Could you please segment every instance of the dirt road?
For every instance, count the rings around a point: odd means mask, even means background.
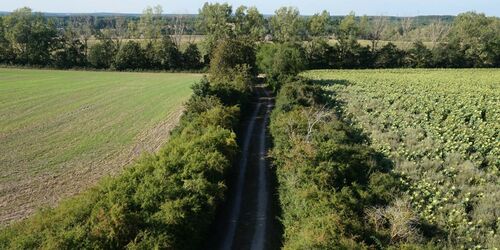
[[[268,124],[274,101],[269,91],[263,86],[258,85],[255,89],[254,101],[250,110],[251,115],[247,117],[243,123],[240,140],[241,155],[235,167],[234,176],[230,176],[228,198],[218,213],[216,221],[211,231],[211,235],[208,247],[212,249],[279,249],[281,233],[277,219],[278,211],[277,197],[275,192],[274,175],[267,158],[269,142],[268,133]]]

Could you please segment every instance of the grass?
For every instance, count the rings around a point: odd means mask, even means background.
[[[190,96],[190,85],[200,78],[200,75],[191,74],[95,72],[11,69],[0,69],[0,224],[28,215],[37,207],[54,204],[63,197],[79,192],[103,176],[114,174],[144,151],[154,151],[165,142],[169,131],[175,124],[181,113],[182,105]]]

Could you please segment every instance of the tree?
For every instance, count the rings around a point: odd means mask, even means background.
[[[404,40],[408,38],[409,34],[409,33],[413,28],[413,18],[409,17],[405,17],[401,22],[401,33],[400,31],[401,36]]]
[[[98,69],[106,69],[110,68],[114,61],[116,53],[116,46],[111,39],[101,39],[99,42],[90,47],[87,59],[91,66]]]
[[[9,42],[6,38],[6,33],[4,23],[4,18],[0,17],[0,63],[10,63],[14,60],[14,56],[12,52],[11,46]]]
[[[85,57],[88,53],[88,40],[93,36],[95,32],[93,24],[93,17],[91,16],[78,16],[80,17],[76,17],[72,18],[71,25],[71,29],[73,29],[76,33],[79,39],[81,38],[83,41]]]
[[[334,64],[330,62],[334,57],[334,51],[332,47],[328,43],[325,39],[321,38],[313,38],[312,41],[304,43],[304,47],[305,57],[307,62],[310,69],[324,69],[329,68]]]
[[[275,39],[280,42],[295,42],[305,37],[305,23],[301,16],[299,11],[297,8],[289,7],[282,7],[275,12],[275,15],[270,18],[270,28]]]
[[[458,15],[454,22],[450,32],[450,43],[457,43],[464,54],[467,60],[472,62],[473,66],[479,67],[488,66],[493,66],[500,53],[500,32],[498,32],[500,26],[495,18],[489,18],[484,15],[473,12],[469,12]]]
[[[448,36],[450,30],[450,26],[445,24],[440,20],[439,20],[432,22],[428,27],[428,33],[429,39],[432,43],[433,48],[437,43],[442,41],[442,40]]]
[[[303,53],[297,45],[289,43],[285,43],[283,44],[262,44],[257,53],[257,60],[258,66],[261,72],[265,73],[270,84],[275,90],[280,88],[281,83],[288,78],[295,76],[305,68],[305,62],[306,60]]]
[[[376,51],[376,58],[374,63],[374,67],[377,68],[395,68],[402,67],[404,63],[404,59],[405,55],[404,51],[397,48],[397,46],[390,42],[389,43],[382,47],[381,49]]]
[[[232,7],[226,3],[224,4],[217,3],[213,4],[209,3],[205,3],[199,11],[198,20],[199,18],[198,25],[200,31],[207,35],[204,41],[204,45],[208,55],[210,56],[218,41],[231,37],[233,35],[232,26],[231,27],[232,21],[231,15],[232,13]]]
[[[65,31],[63,35],[59,40],[57,51],[52,55],[54,65],[58,68],[63,68],[82,67],[86,66],[86,48],[85,44],[80,41],[77,31],[73,30],[72,27],[68,27]]]
[[[57,39],[57,31],[53,22],[47,20],[40,14],[33,14],[30,8],[24,7],[26,8],[17,9],[4,19],[5,34],[6,38],[10,43],[16,56],[16,61],[21,64],[40,65],[45,65],[50,64],[51,54],[52,50],[56,47]]]
[[[163,10],[161,6],[159,5],[152,7],[147,7],[143,12],[140,18],[139,25],[140,32],[143,37],[147,39],[155,40],[159,39],[162,35],[162,27],[163,23],[162,14]]]
[[[312,16],[308,21],[308,26],[309,34],[312,36],[324,36],[328,35],[328,27],[330,19],[330,14],[328,11],[324,10],[321,14],[317,13]]]
[[[163,38],[161,42],[159,54],[161,59],[161,65],[162,69],[170,70],[171,69],[176,69],[181,67],[181,54],[177,46],[172,40],[169,36],[167,36]]]
[[[196,44],[190,43],[187,47],[182,55],[182,60],[184,69],[197,69],[201,68],[201,55]]]
[[[371,26],[367,16],[365,15],[363,15],[360,20],[359,23],[359,38],[367,40],[371,38],[370,37]]]
[[[372,51],[374,51],[377,49],[378,43],[386,29],[388,25],[388,22],[387,17],[383,16],[378,16],[373,19],[368,32],[368,37],[371,41],[372,47]]]
[[[255,64],[255,44],[253,41],[244,39],[227,39],[219,42],[218,46],[214,49],[210,63],[209,77],[211,89],[221,100],[226,105],[245,104],[251,88],[252,80],[256,77],[257,71]]]
[[[238,36],[247,36],[251,39],[255,41],[263,40],[262,39],[266,33],[264,16],[260,13],[256,7],[251,7],[241,6],[236,9],[234,17],[235,25],[235,34]]]
[[[414,42],[412,47],[409,51],[408,49],[407,62],[408,66],[418,68],[422,68],[431,67],[432,53],[421,41],[416,41],[418,42]]]
[[[344,17],[340,23],[339,27],[338,36],[339,40],[355,40],[358,38],[359,34],[359,27],[356,21],[355,13],[351,12],[350,14]]]
[[[128,41],[120,47],[115,57],[114,63],[114,67],[118,70],[122,70],[139,69],[143,68],[144,62],[145,64],[145,59],[144,52],[141,47],[140,44],[134,41]]]
[[[226,39],[219,42],[219,44],[214,51],[212,58],[210,62],[210,80],[222,78],[231,77],[231,70],[235,68],[239,65],[247,65],[249,72],[254,78],[257,74],[257,71],[255,54],[255,50],[253,41],[242,39]]]

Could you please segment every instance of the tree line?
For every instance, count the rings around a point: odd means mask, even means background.
[[[234,10],[229,4],[205,3],[197,16],[164,16],[162,6],[148,7],[138,18],[114,17],[100,18],[89,16],[79,16],[61,21],[55,17],[47,17],[39,13],[34,13],[28,8],[21,8],[0,19],[0,64],[6,64],[64,68],[86,68],[128,70],[198,70],[209,65],[212,51],[219,39],[242,37],[261,45],[263,50],[269,50],[269,44],[290,44],[298,50],[304,68],[386,68],[409,67],[499,67],[500,61],[500,19],[473,12],[462,13],[451,20],[444,18],[401,18],[356,16],[354,12],[342,18],[332,16],[326,11],[310,16],[302,16],[297,8],[281,7],[271,17],[266,17],[255,7],[240,6]],[[194,26],[197,34],[204,34],[202,42],[197,41],[192,37]],[[360,39],[366,40],[362,45]]]
[[[82,18],[62,28],[58,28],[55,19],[45,17],[40,13],[34,13],[28,8],[21,8],[4,17],[0,18],[0,63],[4,64],[62,68],[84,68],[130,70],[198,70],[203,67],[200,52],[196,45],[188,42],[182,49],[177,37],[162,32],[158,18],[161,14],[161,8],[147,8],[140,19],[140,31],[144,41],[127,39],[127,28],[120,18],[115,20],[113,29],[96,29]]]

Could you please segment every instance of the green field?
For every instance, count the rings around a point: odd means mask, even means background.
[[[42,205],[51,205],[64,197],[78,192],[103,176],[114,174],[144,151],[154,151],[165,142],[170,130],[176,123],[181,113],[182,105],[189,97],[191,84],[200,79],[200,75],[190,74],[92,72],[42,70],[0,69],[0,224],[28,215],[33,209]]]
[[[368,135],[373,147],[387,156],[393,161],[395,171],[402,175],[401,183],[408,188],[404,198],[410,202],[415,212],[426,222],[442,230],[450,240],[447,244],[466,248],[497,247],[500,242],[498,227],[500,223],[500,192],[498,188],[500,178],[500,69],[428,70],[403,70],[382,70],[310,71],[304,74],[308,78],[319,80],[331,94],[331,99],[341,106],[339,110],[346,120],[352,122]],[[435,234],[436,230],[430,231]]]

